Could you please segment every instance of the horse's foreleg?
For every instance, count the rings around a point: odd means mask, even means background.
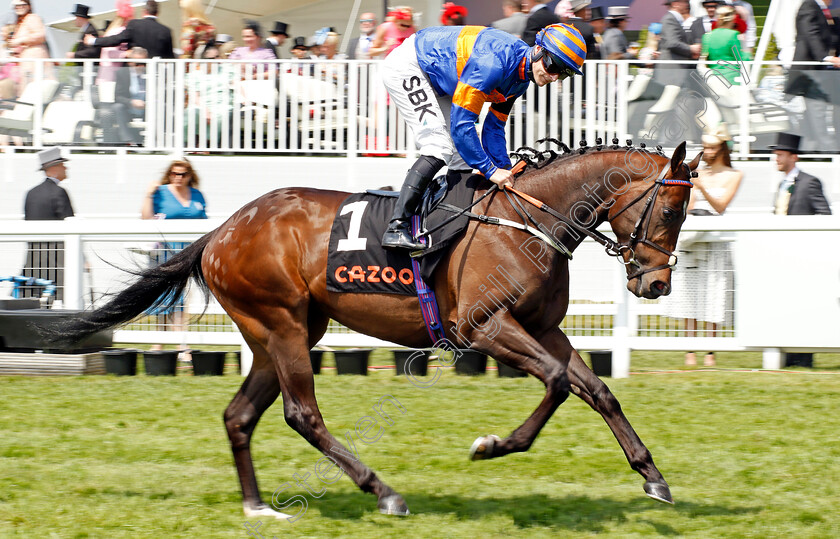
[[[470,451],[470,459],[479,460],[499,457],[510,453],[528,451],[539,433],[558,406],[567,399],[570,387],[566,373],[568,354],[558,357],[554,351],[550,352],[527,332],[510,315],[504,315],[504,323],[500,324],[500,331],[491,339],[485,338],[481,332],[476,333],[475,347],[489,354],[495,359],[533,375],[545,384],[546,394],[538,406],[528,419],[505,439],[500,439],[494,435],[477,438]]]
[[[261,500],[250,450],[250,444],[253,431],[262,414],[276,399],[280,392],[280,384],[275,368],[264,349],[249,339],[249,344],[254,353],[254,362],[249,374],[224,413],[224,420],[243,494],[243,508],[247,517],[272,516],[285,519],[288,515],[276,512]]]
[[[631,467],[646,479],[644,490],[651,498],[668,503],[674,504],[668,485],[654,463],[651,454],[632,427],[624,414],[618,401],[608,388],[586,365],[575,350],[569,363],[568,373],[573,392],[588,404],[604,418],[624,452]]]

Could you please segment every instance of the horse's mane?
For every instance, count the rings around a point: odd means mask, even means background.
[[[510,155],[526,162],[527,164],[523,172],[541,169],[553,163],[562,161],[572,157],[594,152],[600,152],[605,150],[620,151],[626,152],[631,150],[644,152],[645,154],[663,157],[668,157],[663,153],[661,145],[657,145],[654,150],[647,149],[645,143],[641,143],[638,147],[634,146],[632,140],[627,139],[626,146],[620,146],[617,138],[612,138],[612,145],[604,145],[601,138],[596,138],[595,146],[589,146],[585,140],[579,142],[579,148],[573,150],[568,145],[557,139],[548,137],[537,140],[538,145],[546,142],[556,145],[562,153],[558,152],[551,148],[540,150],[527,146],[520,147]]]

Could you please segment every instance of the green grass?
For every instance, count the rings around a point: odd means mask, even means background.
[[[535,379],[498,379],[494,374],[469,379],[448,372],[431,388],[419,389],[388,371],[365,377],[337,377],[332,370],[315,378],[321,409],[332,432],[341,437],[384,393],[396,396],[406,409],[373,445],[356,444],[364,461],[406,498],[413,515],[403,518],[379,515],[374,496],[361,493],[346,477],[329,486],[319,499],[296,487],[288,492],[306,495],[310,507],[296,523],[262,520],[262,536],[339,537],[619,537],[652,536],[693,537],[837,537],[840,527],[836,504],[840,472],[839,418],[835,411],[840,382],[838,357],[818,354],[816,364],[824,373],[695,372],[638,375],[608,382],[672,488],[677,506],[660,505],[644,496],[641,477],[630,469],[604,421],[573,395],[562,405],[529,452],[483,462],[468,462],[467,451],[476,436],[491,433],[505,435],[522,422],[542,398],[542,388]],[[0,378],[0,537],[247,537],[239,489],[220,415],[242,380],[235,376],[194,378],[180,375],[175,378],[150,377]],[[293,475],[311,472],[320,455],[285,425],[279,403],[267,412],[256,432],[253,447],[261,488],[266,498]],[[682,353],[634,354],[634,371],[681,367]],[[758,354],[720,354],[723,367],[760,367]]]

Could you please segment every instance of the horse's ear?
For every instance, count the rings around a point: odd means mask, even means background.
[[[703,153],[701,150],[696,156],[688,165],[691,171],[694,171],[699,165]]]
[[[670,166],[672,174],[677,172],[678,168],[683,162],[685,158],[686,154],[686,143],[684,140],[675,150],[673,155],[671,159]]]

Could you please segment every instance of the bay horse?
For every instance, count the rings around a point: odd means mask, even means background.
[[[478,438],[471,449],[472,460],[488,459],[528,450],[547,420],[572,391],[603,417],[634,469],[643,476],[645,493],[657,500],[673,504],[669,487],[607,386],[589,369],[559,327],[569,304],[569,254],[590,234],[607,245],[607,252],[626,265],[627,288],[638,297],[653,298],[668,294],[678,234],[686,214],[692,175],[701,155],[685,164],[685,142],[679,145],[670,159],[659,151],[618,145],[614,138],[613,145],[564,150],[564,154],[537,151],[515,184],[517,195],[483,187],[475,195],[490,194],[472,209],[476,214],[515,221],[524,217],[532,230],[544,230],[557,248],[533,253],[532,236],[522,230],[473,218],[438,266],[429,285],[435,290],[446,337],[537,377],[546,387],[544,398],[528,419],[504,439],[493,435]],[[403,515],[410,513],[403,498],[341,444],[326,428],[315,398],[309,351],[321,340],[331,318],[355,331],[416,349],[433,346],[425,327],[417,297],[386,294],[333,293],[326,290],[327,249],[332,221],[349,193],[308,188],[286,188],[273,191],[245,205],[224,223],[161,265],[140,272],[137,279],[105,304],[53,329],[53,336],[69,342],[128,321],[160,302],[176,301],[192,276],[203,290],[213,294],[238,327],[253,353],[253,366],[223,416],[241,486],[245,516],[289,517],[269,507],[260,496],[250,450],[251,435],[262,415],[282,392],[285,422],[342,469],[363,491],[376,494],[380,512]],[[502,267],[516,287],[485,278],[489,267]],[[594,229],[608,220],[617,240],[611,240]]]

